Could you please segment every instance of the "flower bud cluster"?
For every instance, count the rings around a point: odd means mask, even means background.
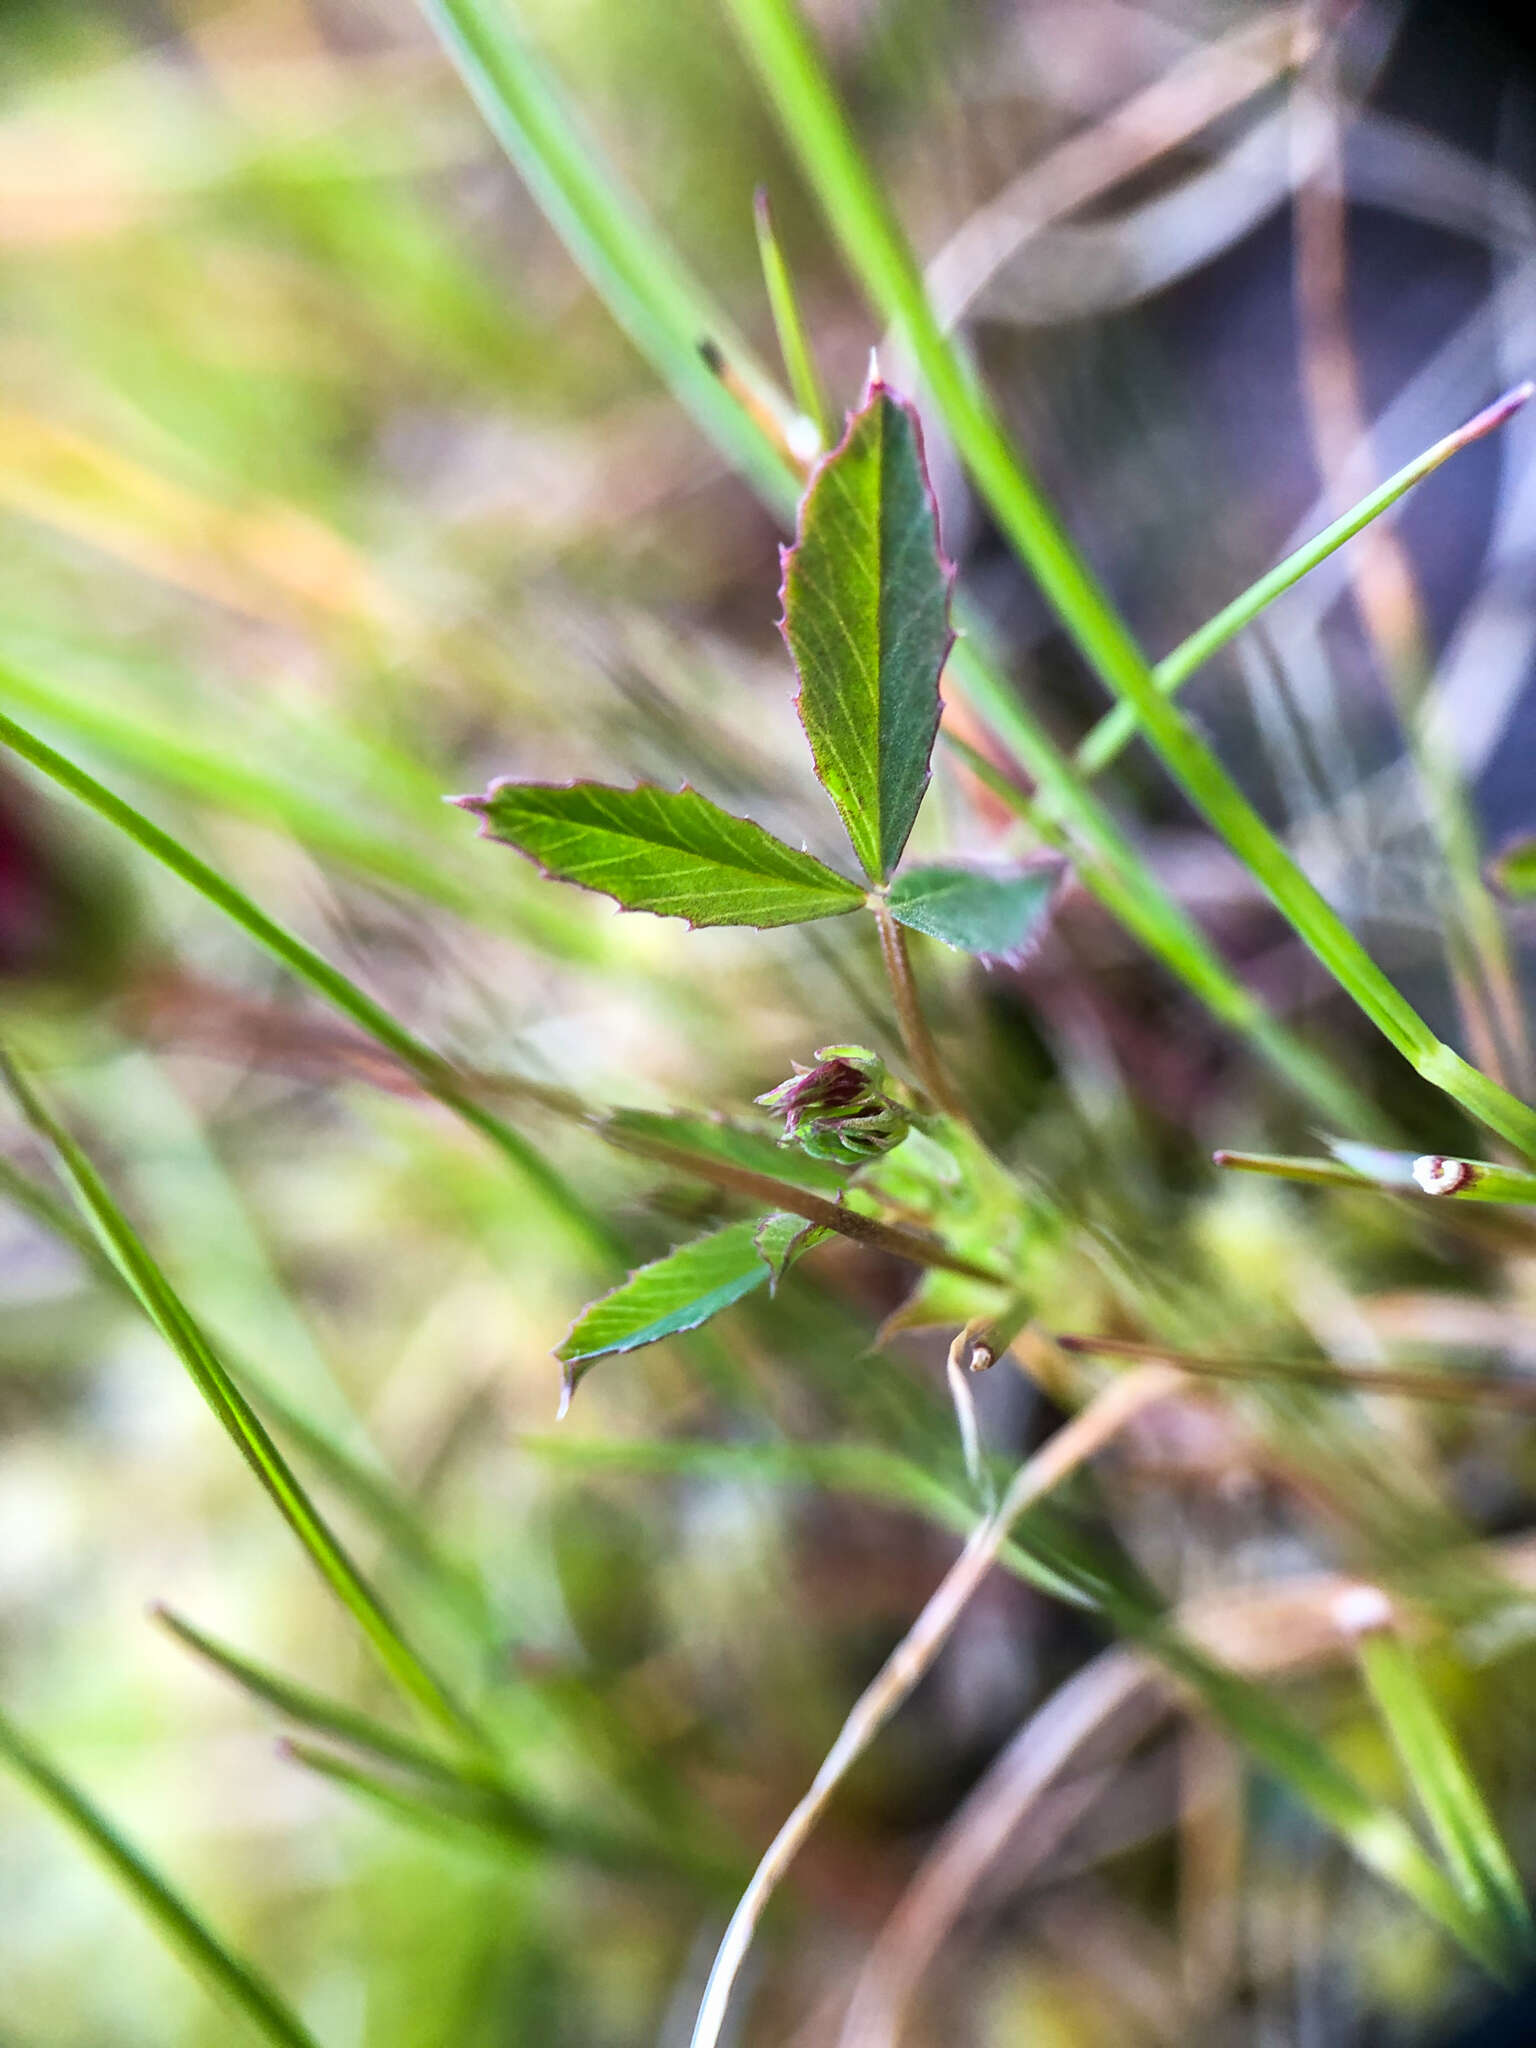
[[[810,1156],[840,1164],[859,1166],[893,1149],[908,1133],[912,1122],[906,1109],[886,1093],[888,1077],[883,1061],[867,1049],[853,1044],[819,1048],[816,1065],[807,1069],[796,1062],[793,1077],[755,1100],[761,1105],[785,1116],[784,1143],[795,1143]]]

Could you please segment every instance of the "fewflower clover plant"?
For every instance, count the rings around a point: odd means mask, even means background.
[[[794,544],[782,551],[782,630],[800,683],[796,703],[816,774],[839,814],[862,877],[855,879],[688,788],[497,780],[483,794],[452,799],[481,818],[481,835],[510,844],[552,877],[611,895],[623,909],[684,918],[691,925],[785,926],[870,910],[880,920],[887,959],[904,960],[898,925],[987,960],[1017,960],[1033,946],[1047,917],[1058,871],[1052,864],[1000,872],[969,864],[899,866],[925,793],[941,714],[940,676],[953,640],[950,609],[954,570],[943,554],[916,410],[873,374],[839,444],[817,463],[801,500]],[[903,1251],[931,1267],[1001,1286],[995,1262],[881,1223],[877,1194],[847,1188],[836,1168],[858,1174],[901,1145],[915,1126],[964,1142],[945,1106],[897,1095],[882,1063],[863,1047],[831,1046],[758,1102],[785,1115],[784,1144],[796,1147],[801,1164],[779,1187],[752,1148],[769,1149],[754,1132],[687,1119],[618,1114],[604,1134],[760,1199],[788,1189],[794,1199],[766,1217],[726,1226],[644,1267],[582,1314],[560,1351],[568,1392],[594,1359],[694,1327],[759,1285],[776,1281],[790,1261],[833,1229]],[[892,982],[920,1081],[928,1081],[913,1045],[912,990]],[[831,1178],[803,1186],[812,1162]]]

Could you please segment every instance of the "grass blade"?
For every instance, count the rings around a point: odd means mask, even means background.
[[[1490,1941],[1504,1953],[1506,1971],[1513,1974],[1536,1958],[1536,1933],[1521,1882],[1454,1733],[1438,1709],[1411,1652],[1394,1625],[1389,1601],[1373,1587],[1363,1586],[1341,1597],[1340,1606],[1356,1598],[1367,1607],[1356,1637],[1357,1656],[1366,1686],[1396,1749],[1402,1768],[1424,1811],[1459,1892],[1484,1925]]]
[[[1212,1154],[1213,1163],[1218,1167],[1305,1184],[1394,1193],[1413,1190],[1411,1168],[1414,1155],[1404,1152],[1390,1152],[1374,1148],[1359,1148],[1363,1155],[1368,1150],[1378,1164],[1376,1172],[1368,1173],[1343,1160],[1250,1153],[1223,1148]]]
[[[726,321],[655,232],[569,113],[529,47],[512,25],[508,7],[485,0],[419,0],[489,127],[520,172],[541,208],[619,323],[713,443],[726,448],[733,462],[784,518],[791,515],[800,484],[797,469],[786,447],[794,416]],[[707,359],[712,350],[720,350],[752,396],[755,411],[781,423],[780,443],[738,402]]]
[[[1205,1704],[1234,1732],[1250,1754],[1348,1846],[1362,1864],[1415,1903],[1452,1936],[1496,1979],[1509,1981],[1508,1950],[1433,1861],[1402,1816],[1372,1797],[1308,1731],[1292,1720],[1260,1687],[1223,1668],[1164,1626],[1156,1625],[1142,1632],[1148,1650],[1195,1689]]]
[[[1155,665],[1152,672],[1160,691],[1170,696],[1266,608],[1458,452],[1504,424],[1530,398],[1536,387],[1528,382],[1516,387],[1405,465],[1354,506],[1253,583]],[[1073,764],[1086,776],[1096,775],[1112,762],[1140,727],[1131,705],[1122,701],[1102,716],[1077,747]]]
[[[185,1646],[266,1705],[298,1725],[438,1783],[444,1782],[478,1791],[497,1784],[497,1778],[473,1760],[447,1758],[412,1737],[262,1667],[221,1643],[162,1605],[151,1610],[154,1619]]]
[[[490,1626],[486,1597],[472,1571],[442,1553],[410,1503],[383,1472],[369,1464],[258,1377],[243,1361],[237,1378],[251,1388],[256,1403],[406,1559],[435,1583],[483,1638]],[[0,1194],[69,1246],[80,1257],[93,1278],[137,1302],[137,1297],[96,1233],[72,1207],[0,1154]]]
[[[1143,1341],[1078,1333],[1053,1333],[1052,1340],[1060,1350],[1073,1354],[1163,1362],[1189,1374],[1239,1382],[1289,1384],[1339,1393],[1400,1396],[1464,1406],[1478,1402],[1525,1414],[1536,1413],[1536,1375],[1463,1369],[1436,1371],[1380,1365],[1353,1366],[1326,1359],[1247,1358],[1233,1355],[1205,1354]]]
[[[650,1844],[576,1817],[539,1815],[520,1801],[492,1787],[476,1788],[445,1782],[430,1791],[422,1784],[386,1775],[302,1738],[283,1740],[282,1753],[396,1819],[435,1830],[469,1831],[534,1857],[552,1852],[569,1855],[598,1868],[623,1875],[653,1874],[668,1861]],[[699,1856],[690,1874],[710,1882],[734,1881],[736,1873]]]
[[[7,1054],[0,1050],[0,1069],[28,1120],[51,1147],[91,1219],[147,1315],[178,1356],[198,1390],[341,1603],[349,1610],[392,1678],[421,1711],[475,1747],[485,1747],[487,1738],[411,1647],[313,1503],[204,1334],[122,1212],[87,1156],[49,1111]]]
[[[282,1755],[341,1786],[396,1819],[435,1830],[470,1830],[537,1857],[547,1846],[545,1835],[522,1811],[490,1794],[469,1795],[444,1784],[429,1792],[422,1784],[387,1776],[303,1738],[284,1738],[278,1746]]]
[[[794,398],[806,423],[815,429],[816,446],[804,449],[806,460],[830,444],[833,438],[832,422],[800,310],[793,283],[774,224],[768,192],[759,187],[754,200],[754,216],[761,266],[780,351]]]
[[[1106,814],[1094,819],[1090,834],[1082,831],[1081,789],[1034,718],[961,640],[950,667],[963,670],[969,697],[1037,781],[1037,797],[1028,797],[987,758],[947,728],[941,730],[946,744],[996,796],[1048,843],[1071,859],[1077,878],[1202,1000],[1211,1013],[1250,1041],[1273,1069],[1335,1124],[1359,1132],[1381,1131],[1382,1117],[1375,1105],[1342,1077],[1324,1056],[1310,1048],[1269,1014],[1260,999],[1234,977],[1200,928],[1148,873],[1136,851]],[[1071,817],[1072,830],[1062,831],[1057,815]]]
[[[285,782],[248,759],[188,736],[183,726],[108,702],[99,703],[21,671],[9,658],[0,658],[0,702],[28,716],[35,716],[129,767],[193,798],[286,829],[316,853],[383,887],[404,889],[470,920],[483,914],[483,892],[412,846],[402,832],[375,831],[337,807]]]
[[[108,821],[237,924],[265,950],[408,1066],[427,1092],[485,1137],[511,1162],[589,1249],[609,1263],[624,1255],[615,1236],[528,1141],[461,1088],[449,1065],[315,950],[264,913],[245,893],[175,838],[83,769],[1,711],[0,742]]]
[[[316,2048],[314,2038],[251,1966],[233,1954],[96,1808],[0,1712],[0,1756],[62,1821],[77,1832],[108,1868],[148,1921],[265,2039],[284,2048]]]
[[[1438,1039],[1344,923],[1237,787],[1210,748],[1161,692],[1144,656],[1013,447],[980,384],[942,329],[928,301],[920,269],[863,160],[794,0],[731,0],[731,10],[790,141],[854,272],[875,304],[904,334],[928,388],[984,499],[1085,659],[1114,695],[1127,701],[1171,775],[1272,900],[1276,908],[1360,1008],[1420,1075],[1528,1156],[1536,1159],[1536,1111],[1464,1061]]]

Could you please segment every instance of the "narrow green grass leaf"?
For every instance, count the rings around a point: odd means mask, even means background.
[[[384,887],[407,890],[469,919],[480,915],[483,901],[470,876],[452,873],[400,831],[384,831],[360,822],[334,801],[328,802],[277,776],[245,754],[209,744],[167,719],[124,708],[120,701],[100,701],[21,668],[12,660],[0,655],[0,701],[26,715],[39,715],[51,729],[62,729],[135,770],[223,810],[236,812],[289,832],[323,856]]]
[[[49,1144],[101,1238],[149,1318],[179,1358],[195,1386],[334,1593],[355,1620],[391,1677],[422,1712],[450,1729],[458,1739],[484,1749],[487,1742],[474,1721],[415,1652],[314,1504],[207,1338],[121,1210],[85,1153],[52,1115],[6,1053],[0,1049],[0,1070],[29,1122]]]
[[[1127,1633],[1140,1633],[1148,1649],[1178,1677],[1186,1681],[1261,1767],[1283,1785],[1351,1850],[1362,1864],[1413,1901],[1453,1937],[1496,1979],[1508,1981],[1508,1947],[1465,1900],[1427,1853],[1404,1817],[1368,1793],[1309,1730],[1294,1720],[1256,1684],[1208,1658],[1163,1622],[1153,1621]]]
[[[1415,1159],[1411,1167],[1413,1181],[1419,1191],[1430,1196],[1457,1200],[1528,1205],[1536,1204],[1536,1173],[1506,1167],[1490,1162],[1440,1155],[1426,1155]]]
[[[242,890],[125,800],[9,716],[0,711],[0,742],[109,822],[238,925],[265,950],[404,1063],[427,1092],[483,1136],[511,1162],[590,1250],[607,1262],[622,1259],[623,1247],[609,1228],[528,1141],[469,1094],[443,1060],[315,950],[263,912]]]
[[[282,2048],[317,2048],[312,2035],[252,1967],[230,1951],[185,1902],[112,1825],[31,1743],[4,1715],[0,1713],[0,1756],[55,1814],[82,1837],[151,1924],[236,2009],[259,2035]]]
[[[283,1755],[399,1820],[437,1832],[469,1830],[497,1841],[503,1851],[518,1851],[534,1858],[550,1847],[546,1834],[523,1809],[491,1793],[471,1793],[446,1784],[429,1787],[416,1780],[390,1776],[303,1738],[284,1738],[278,1746]]]
[[[598,1119],[593,1127],[609,1144],[653,1158],[658,1147],[663,1148],[670,1162],[686,1172],[692,1159],[700,1178],[713,1179],[713,1169],[722,1164],[776,1177],[792,1185],[834,1196],[847,1184],[848,1171],[831,1162],[815,1159],[796,1146],[783,1144],[769,1133],[720,1119],[683,1114],[622,1109]]]
[[[981,655],[969,630],[953,651],[948,670],[967,698],[1039,787],[1029,796],[981,753],[945,726],[941,734],[950,751],[1045,843],[1072,861],[1075,879],[1196,995],[1212,1015],[1246,1038],[1276,1073],[1337,1127],[1379,1131],[1383,1117],[1374,1102],[1341,1076],[1332,1063],[1269,1013],[1256,993],[1238,981],[1204,932],[1153,876],[1128,838],[1059,755],[1047,734],[998,672]]]
[[[1353,1147],[1363,1163],[1342,1156],[1333,1160],[1301,1156],[1270,1155],[1223,1149],[1213,1152],[1212,1161],[1218,1167],[1306,1184],[1370,1191],[1412,1192],[1411,1166],[1413,1154],[1393,1153],[1377,1147]],[[1368,1155],[1373,1164],[1368,1167],[1363,1162]]]
[[[1536,1954],[1536,1932],[1519,1878],[1453,1729],[1440,1713],[1410,1649],[1390,1622],[1363,1630],[1355,1647],[1366,1685],[1397,1752],[1405,1774],[1427,1817],[1458,1891],[1485,1928],[1489,1942],[1500,1952],[1508,1975],[1529,1967]]]
[[[1158,662],[1152,671],[1159,690],[1169,696],[1276,600],[1458,452],[1501,426],[1531,398],[1533,385],[1524,382],[1424,451],[1252,584]],[[1077,747],[1073,764],[1087,777],[1101,772],[1123,749],[1139,728],[1133,706],[1122,700],[1102,716]],[[1536,858],[1532,861],[1532,887],[1536,890]]]
[[[937,865],[906,870],[893,882],[887,899],[891,915],[901,924],[982,959],[1017,963],[1027,956],[1043,933],[1060,869],[1036,867],[1009,874],[966,865]]]
[[[418,0],[492,132],[516,166],[539,206],[627,336],[659,370],[670,390],[711,440],[727,449],[734,464],[776,511],[788,513],[797,494],[796,472],[782,437],[793,415],[722,312],[655,228],[570,111],[542,62],[535,56],[505,0]],[[764,415],[779,422],[782,436],[776,440],[710,369],[704,345],[721,351]]]
[[[1536,1206],[1536,1173],[1490,1162],[1445,1155],[1417,1155],[1344,1141],[1332,1142],[1333,1160],[1280,1156],[1221,1150],[1212,1155],[1216,1166],[1320,1185],[1352,1187],[1454,1200]]]
[[[625,909],[685,918],[691,926],[740,925],[769,928],[845,914],[863,903],[863,889],[804,852],[794,850],[751,821],[732,816],[692,789],[669,791],[646,785],[625,789],[593,783],[549,785],[503,780],[481,796],[452,799],[482,819],[482,835],[510,845],[538,864],[545,874],[611,896]]]
[[[250,1389],[257,1404],[400,1553],[435,1585],[483,1638],[491,1626],[486,1595],[468,1566],[445,1556],[394,1482],[306,1415],[241,1360],[237,1379]],[[0,1197],[6,1198],[78,1253],[93,1278],[138,1304],[138,1298],[99,1237],[73,1207],[17,1169],[11,1161],[0,1154]]]
[[[681,1863],[690,1875],[713,1888],[740,1884],[740,1871],[692,1843],[668,1843],[630,1834],[572,1812],[542,1812],[519,1798],[486,1786],[430,1786],[409,1778],[392,1778],[377,1769],[295,1736],[280,1745],[286,1756],[397,1820],[434,1830],[467,1831],[496,1844],[502,1853],[526,1853],[530,1858],[563,1855],[621,1876],[673,1876]]]
[[[607,1355],[633,1350],[698,1326],[769,1280],[771,1270],[755,1244],[760,1218],[733,1224],[690,1242],[636,1270],[615,1289],[588,1306],[555,1354],[566,1368],[564,1406],[576,1384],[593,1362]]]
[[[815,430],[816,439],[807,456],[825,448],[831,439],[830,417],[800,310],[794,284],[776,232],[767,190],[759,188],[754,199],[754,215],[761,266],[781,355],[793,395],[805,421]]]
[[[315,1733],[338,1740],[394,1766],[405,1768],[434,1782],[446,1782],[479,1790],[498,1781],[477,1760],[447,1757],[410,1736],[265,1668],[211,1637],[196,1626],[163,1606],[153,1608],[153,1618],[183,1645],[281,1716]]]
[[[497,1844],[502,1853],[522,1853],[531,1857],[562,1854],[619,1875],[660,1874],[674,1870],[677,1858],[661,1846],[575,1815],[545,1815],[499,1790],[444,1783],[430,1787],[417,1780],[391,1776],[299,1737],[281,1743],[284,1755],[394,1818],[435,1831],[469,1832]],[[740,1881],[734,1869],[728,1871],[701,1854],[694,1859],[694,1874],[715,1884]]]
[[[798,708],[819,776],[834,802],[865,872],[877,886],[890,876],[904,848],[925,790],[940,714],[939,677],[953,638],[948,610],[954,571],[940,553],[937,519],[916,412],[886,386],[872,379],[859,410],[850,417],[843,440],[816,468],[801,504],[795,543],[784,555],[783,632],[800,678]]]
[[[564,1432],[520,1436],[519,1448],[542,1460],[580,1470],[614,1471],[659,1477],[689,1477],[737,1483],[752,1480],[788,1485],[815,1486],[919,1514],[962,1539],[971,1533],[976,1517],[974,1501],[901,1454],[868,1444],[803,1443],[788,1441],[720,1444],[702,1440],[610,1439],[580,1438]],[[1016,1538],[1003,1550],[1003,1561],[1027,1582],[1078,1607],[1095,1607],[1097,1578],[1089,1569],[1076,1569],[1066,1548],[1044,1555],[1030,1523],[1026,1542]]]

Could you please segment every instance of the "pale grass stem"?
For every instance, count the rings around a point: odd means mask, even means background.
[[[691,2038],[691,2048],[717,2048],[735,1983],[764,1909],[825,1810],[833,1792],[931,1666],[971,1598],[992,1567],[1018,1518],[1113,1438],[1128,1421],[1178,1388],[1178,1374],[1165,1366],[1149,1366],[1113,1381],[1017,1472],[996,1510],[981,1522],[903,1640],[856,1703],[804,1796],[776,1835],[737,1906],[715,1959]]]

